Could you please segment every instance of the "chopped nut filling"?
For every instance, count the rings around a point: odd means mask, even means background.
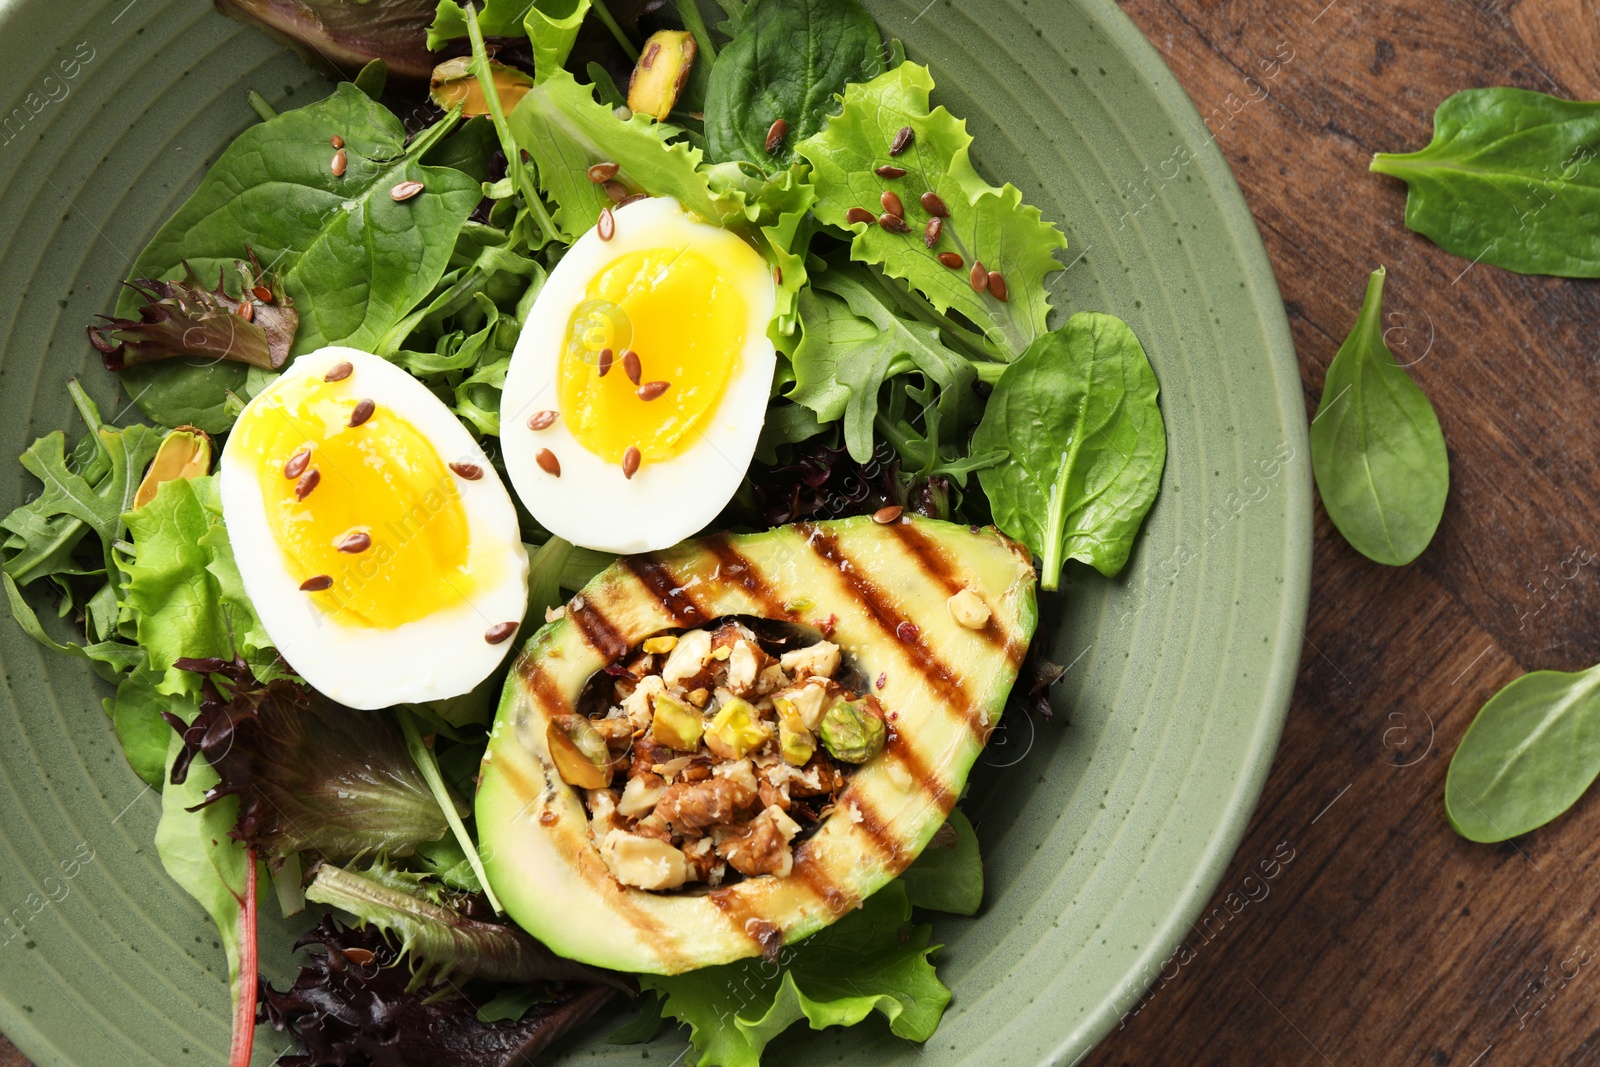
[[[552,728],[552,754],[563,779],[586,790],[591,833],[610,872],[621,883],[652,891],[721,884],[735,877],[787,876],[793,868],[795,839],[828,815],[845,785],[847,768],[874,758],[886,746],[887,726],[875,698],[840,684],[841,648],[825,639],[800,648],[769,647],[740,621],[724,621],[714,627],[652,637],[601,676],[605,715],[573,716]]]

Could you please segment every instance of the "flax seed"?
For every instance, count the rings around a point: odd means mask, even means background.
[[[303,473],[298,479],[294,490],[297,501],[304,501],[319,484],[321,479],[320,473],[316,468],[311,468]]]
[[[939,195],[930,190],[920,196],[920,201],[924,209],[932,216],[943,218],[949,217],[949,211],[945,203]]]
[[[391,199],[397,202],[402,202],[410,199],[421,193],[424,188],[423,182],[408,180],[399,183],[392,187],[390,191]]]
[[[880,524],[889,524],[900,518],[904,510],[902,506],[896,505],[892,505],[881,508],[872,514],[873,522]]]
[[[639,468],[641,461],[641,454],[637,446],[630,446],[624,454],[622,461],[622,469],[626,479],[630,480]]]
[[[316,592],[328,589],[333,584],[331,576],[325,575],[318,575],[307,579],[298,586],[301,591]]]
[[[311,449],[303,448],[290,457],[284,464],[283,473],[286,479],[297,479],[303,474],[311,459]]]
[[[247,322],[253,321],[254,315],[254,305],[247,299],[238,306],[238,315]]]
[[[348,426],[352,428],[360,426],[370,419],[375,411],[375,404],[370,398],[364,398],[358,401],[349,418]]]
[[[888,213],[879,216],[877,221],[882,228],[892,233],[909,233],[909,227],[902,216]]]
[[[888,179],[898,179],[904,177],[907,172],[902,168],[895,166],[886,164],[875,168],[875,173],[881,177]]]
[[[256,300],[264,304],[270,304],[273,300],[273,295],[271,290],[263,286],[254,286],[251,291]]]
[[[589,181],[595,184],[602,184],[615,178],[620,169],[619,163],[611,162],[601,162],[593,165],[587,169],[587,176]]]
[[[1008,302],[1008,289],[1002,274],[998,271],[988,271],[986,279],[986,285],[989,293],[1001,302]]]
[[[642,369],[641,360],[637,353],[630,349],[624,352],[622,360],[624,372],[630,381],[636,386],[641,385]]]
[[[540,431],[548,428],[557,420],[558,412],[554,410],[542,410],[534,414],[528,421],[528,426],[531,430]]]
[[[344,139],[340,135],[334,134],[330,139],[330,143],[333,148],[338,149],[343,148],[345,145]]]
[[[556,477],[560,477],[560,464],[558,459],[550,449],[545,448],[540,450],[536,457],[536,463],[543,471]]]
[[[890,156],[898,156],[908,149],[914,142],[915,134],[912,128],[907,125],[899,129],[892,140],[889,152]]]
[[[894,215],[903,219],[905,215],[905,211],[903,203],[898,195],[891,191],[884,191],[880,198],[881,205],[887,213]]]
[[[364,531],[355,531],[345,536],[338,541],[335,546],[338,551],[351,554],[364,553],[371,545],[371,535]]]
[[[875,217],[872,212],[864,208],[858,207],[853,207],[848,210],[846,217],[847,221],[852,224],[861,223],[871,224],[876,221]]]
[[[669,382],[657,380],[645,383],[636,390],[636,395],[643,401],[652,401],[663,395],[669,388]]]
[[[957,270],[961,269],[964,265],[964,259],[958,253],[947,251],[939,254],[937,258],[941,264],[950,269]]]
[[[603,348],[599,354],[597,364],[598,376],[603,377],[608,373],[613,364],[614,358],[611,348]]]
[[[353,365],[347,361],[341,361],[331,367],[324,375],[324,381],[329,383],[341,381],[350,377],[353,372]]]
[[[615,203],[619,204],[630,196],[626,187],[614,179],[603,183],[603,188],[607,196]]]
[[[925,228],[923,239],[925,246],[931,248],[936,245],[942,233],[942,219],[937,216],[930,218]]]
[[[776,154],[781,147],[788,133],[789,125],[785,119],[779,117],[770,125],[765,141],[765,150],[770,155]]]
[[[615,220],[611,207],[602,209],[597,226],[597,232],[600,239],[604,241],[610,241],[615,233]]]
[[[347,153],[342,147],[335,152],[330,165],[331,173],[336,177],[341,177],[345,174],[347,167]]]
[[[650,198],[648,194],[640,192],[626,196],[615,205],[619,208],[625,207],[633,203]]]
[[[488,644],[493,645],[501,644],[510,638],[517,630],[519,623],[515,621],[506,621],[491,626],[485,633],[485,639]]]
[[[476,481],[481,479],[483,474],[482,468],[475,464],[466,462],[453,462],[448,465],[452,471],[460,477],[468,481]]]
[[[988,283],[988,273],[981,261],[974,261],[969,277],[969,282],[975,293],[984,291]]]

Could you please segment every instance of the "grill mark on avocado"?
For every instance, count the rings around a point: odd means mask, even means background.
[[[586,600],[581,607],[569,606],[568,615],[581,630],[586,641],[609,663],[617,661],[629,651],[628,643],[602,610]]]
[[[830,818],[842,818],[853,823],[866,833],[887,861],[887,868],[896,876],[910,864],[911,857],[906,856],[896,836],[888,829],[889,822],[859,791],[848,791],[841,799],[838,809]],[[861,816],[860,822],[856,823],[845,809],[852,805]]]
[[[530,691],[549,716],[569,713],[572,709],[555,680],[542,669],[536,657],[532,656],[522,656],[517,665],[517,672],[526,689]]]
[[[786,607],[782,598],[778,597],[755,566],[730,544],[726,533],[719,533],[702,540],[702,546],[713,554],[718,564],[718,580],[738,585],[758,604],[764,617],[792,621],[799,617]]]
[[[680,627],[689,628],[701,626],[709,621],[707,614],[690,596],[686,587],[655,557],[648,555],[623,557],[622,563],[654,596]]]
[[[859,899],[853,892],[835,882],[816,860],[808,847],[802,846],[796,851],[790,877],[801,882],[827,909],[835,921],[857,906]]]
[[[783,931],[769,919],[759,914],[751,903],[745,899],[746,894],[738,891],[738,886],[711,890],[706,896],[728,920],[732,928],[742,933],[760,948],[762,957],[769,962],[776,962],[784,942]]]
[[[937,773],[911,746],[903,732],[890,728],[886,752],[901,762],[913,783],[913,787],[926,793],[937,808],[946,814],[953,808],[955,799],[951,794],[943,774]]]
[[[911,669],[916,670],[944,701],[961,714],[981,744],[985,739],[988,731],[978,723],[974,702],[961,681],[928,644],[915,623],[896,610],[889,596],[861,572],[840,549],[836,537],[809,523],[796,523],[796,528],[815,552],[830,564],[883,633],[884,640],[904,647],[904,661]]]
[[[913,522],[890,523],[889,528],[918,560],[921,566],[941,584],[949,595],[955,595],[967,587],[955,575],[955,570],[946,553]],[[1000,626],[997,614],[992,611],[990,617],[981,629],[974,631],[994,646],[1004,648],[1009,661],[1014,668],[1022,661],[1027,648],[1009,639],[1004,629]]]

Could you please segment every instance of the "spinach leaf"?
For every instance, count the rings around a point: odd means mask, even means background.
[[[983,892],[983,874],[978,842],[972,824],[958,807],[952,810],[946,824],[938,830],[926,848],[901,876],[913,907],[961,915],[975,915],[981,903]]]
[[[1057,588],[1064,559],[1079,558],[1109,577],[1118,573],[1128,558],[1133,540],[1158,491],[1167,452],[1164,425],[1157,401],[1158,383],[1138,339],[1123,321],[1106,313],[1079,312],[1060,328],[1040,337],[1001,375],[970,445],[973,455],[1006,449],[1011,460],[977,472],[999,528],[1033,549],[1042,558],[1041,583],[1046,590]]]
[[[970,361],[944,347],[934,326],[901,318],[879,301],[870,288],[848,268],[836,268],[824,273],[798,295],[803,334],[792,357],[796,383],[788,398],[812,410],[823,423],[842,418],[846,445],[851,457],[864,464],[872,454],[880,388],[887,379],[903,373],[921,372],[939,386],[938,407],[951,431],[968,421],[976,399],[971,387],[976,375]]]
[[[1384,344],[1381,309],[1384,269],[1373,271],[1356,324],[1328,368],[1322,399],[1309,431],[1315,481],[1330,518],[1353,548],[1376,562],[1397,566],[1411,562],[1428,546],[1440,521],[1449,488],[1448,453],[1433,406]]]
[[[1412,154],[1378,153],[1370,169],[1404,180],[1408,186],[1406,225],[1454,254],[1519,272],[1574,277],[1600,277],[1600,246],[1595,219],[1600,216],[1600,103],[1569,101],[1520,88],[1485,88],[1462,91],[1446,99],[1436,111],[1433,142]]]
[[[328,98],[247,129],[222,154],[191,197],[157,233],[133,266],[134,277],[182,278],[186,260],[202,278],[214,276],[250,248],[280,277],[301,318],[291,354],[296,355],[338,342],[367,350],[432,290],[445,268],[457,234],[482,195],[479,184],[459,169],[422,165],[419,158],[451,128],[449,118],[407,144],[401,121],[347,82]],[[246,368],[215,364],[187,365],[171,363],[130,368],[122,374],[127,392],[151,419],[171,426],[188,422],[210,432],[222,432],[232,423],[227,393],[245,394]],[[342,177],[332,174],[330,136],[342,136],[348,164]],[[389,191],[404,179],[422,182],[425,191],[403,202],[393,201]],[[131,317],[138,300],[126,292],[118,306],[118,317]]]
[[[1479,712],[1452,757],[1445,786],[1446,811],[1452,828],[1463,837],[1476,842],[1493,843],[1516,837],[1557,818],[1582,796],[1600,773],[1600,670],[1599,666],[1578,673],[1540,671],[1521,676],[1494,695]]]
[[[738,34],[724,47],[712,68],[704,108],[708,155],[715,161],[744,160],[766,170],[785,168],[794,159],[793,145],[819,132],[849,83],[868,81],[884,71],[884,48],[877,26],[858,0],[755,0],[745,12]],[[778,118],[788,123],[788,134],[775,152],[766,149],[769,131]]]
[[[867,83],[847,87],[841,113],[831,118],[823,131],[796,145],[796,152],[811,163],[818,219],[853,233],[851,256],[858,261],[881,265],[888,275],[905,280],[943,313],[955,309],[980,328],[996,356],[1016,359],[1045,330],[1050,304],[1045,278],[1062,267],[1054,253],[1067,245],[1064,236],[1033,207],[1024,205],[1015,186],[990,187],[970,162],[967,126],[943,108],[928,110],[933,81],[926,67],[907,62]],[[862,207],[877,216],[884,192],[894,192],[902,202],[910,233],[893,233],[875,222],[850,222],[848,212]],[[921,239],[930,216],[919,200],[927,191],[937,195],[948,211],[940,240],[932,250]],[[1002,301],[988,291],[974,292],[968,275],[976,260],[1002,275],[1008,299]],[[900,155],[890,158],[891,146],[904,128],[912,129],[915,138]],[[890,163],[907,171],[902,178],[881,178],[874,168]],[[961,269],[946,268],[935,256],[946,251],[961,256]]]

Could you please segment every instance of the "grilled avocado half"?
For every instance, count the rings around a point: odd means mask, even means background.
[[[956,803],[974,759],[997,723],[1036,625],[1035,574],[1027,551],[997,531],[916,518],[881,525],[865,517],[780,527],[761,534],[711,537],[658,553],[623,558],[601,574],[526,643],[508,679],[483,764],[475,814],[489,882],[513,919],[556,952],[592,965],[622,971],[673,974],[777,950],[834,922],[901,873],[922,851]],[[755,877],[700,893],[646,891],[617,883],[591,839],[583,796],[558,775],[545,741],[551,717],[571,713],[589,678],[655,634],[700,626],[727,615],[757,616],[824,630],[866,679],[892,723],[891,741],[881,753],[855,770],[832,813],[796,848],[791,875]],[[964,589],[980,598],[989,616],[975,627],[971,594],[951,603]]]

